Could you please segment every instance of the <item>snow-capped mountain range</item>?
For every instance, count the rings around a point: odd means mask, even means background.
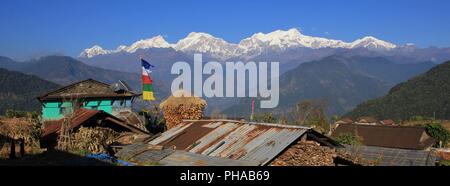
[[[344,48],[348,49],[359,48],[366,48],[370,50],[383,51],[388,51],[397,47],[395,44],[380,40],[372,36],[368,36],[348,43],[341,40],[337,40],[303,35],[296,27],[288,30],[277,30],[267,34],[261,33],[257,33],[249,37],[242,40],[237,44],[230,43],[220,38],[215,37],[207,33],[195,32],[190,33],[187,37],[180,40],[175,44],[170,44],[160,35],[147,39],[140,40],[134,43],[129,46],[121,45],[114,50],[108,50],[96,45],[83,51],[79,57],[84,58],[91,58],[95,56],[121,52],[134,53],[139,49],[156,48],[172,48],[176,50],[189,53],[193,52],[209,54],[220,59],[226,59],[234,57],[241,57],[250,58],[258,55],[267,50],[280,51],[293,48],[309,48],[313,49],[326,48]]]

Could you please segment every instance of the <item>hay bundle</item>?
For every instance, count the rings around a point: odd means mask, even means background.
[[[28,118],[6,118],[2,117],[1,119],[0,117],[0,128],[1,144],[8,142],[8,139],[24,139],[26,143],[27,146],[38,146],[39,144],[39,139],[41,132],[40,127],[39,125]]]
[[[106,153],[109,145],[113,143],[115,138],[120,135],[120,134],[108,128],[98,127],[93,128],[89,127],[80,127],[77,132],[71,134],[70,140],[71,142],[70,149],[74,151],[88,151],[94,153]]]
[[[191,96],[189,92],[183,90],[179,90],[167,99],[160,104],[160,108],[162,109],[166,123],[168,129],[169,129],[182,122],[183,119],[193,119],[191,120],[201,119],[203,116],[203,111],[207,104],[206,101],[198,97]]]

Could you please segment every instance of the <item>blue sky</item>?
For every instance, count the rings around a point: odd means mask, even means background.
[[[446,0],[312,0],[307,1],[291,0],[246,0],[167,0],[161,1],[137,0],[0,0],[0,55],[22,60],[43,55],[58,54],[76,56],[85,48],[98,44],[105,48],[112,49],[121,44],[128,45],[139,39],[151,37],[160,34],[166,37],[168,41],[173,43],[186,36],[189,32],[196,31],[206,32],[234,43],[257,32],[269,32],[279,29],[300,28],[303,34],[351,41],[367,35],[371,35],[398,44],[413,43],[421,47],[437,46],[442,47],[450,47],[450,1]]]

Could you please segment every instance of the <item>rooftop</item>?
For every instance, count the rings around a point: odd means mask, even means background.
[[[131,97],[139,95],[129,90],[119,91],[115,90],[118,86],[114,86],[91,79],[80,81],[58,89],[45,94],[38,97],[40,101],[56,99],[68,99],[85,98],[114,97]],[[127,87],[127,84],[122,86]]]
[[[198,154],[216,157],[248,161],[253,162],[257,162],[262,165],[266,164],[279,154],[283,150],[302,136],[310,128],[295,126],[249,122],[229,120],[185,120],[184,122],[165,132],[160,136],[149,142],[152,145],[157,145]]]
[[[422,150],[432,146],[434,144],[435,140],[426,133],[424,127],[412,126],[401,126],[379,125],[346,124],[348,125],[339,125],[335,130],[332,135],[332,137],[337,137],[342,134],[347,133],[353,134],[361,137],[364,145],[370,146],[374,146],[392,148],[409,149]]]

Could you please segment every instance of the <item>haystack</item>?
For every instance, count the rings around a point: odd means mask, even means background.
[[[193,119],[191,120],[201,119],[203,116],[203,112],[207,104],[206,101],[198,97],[193,96],[188,92],[183,90],[179,90],[175,92],[171,96],[165,100],[160,104],[160,108],[162,109],[166,123],[168,129],[172,128],[178,124],[182,122],[183,119]]]
[[[19,139],[23,139],[30,145],[38,145],[39,143],[39,138],[41,130],[40,130],[39,126],[33,124],[33,123],[30,119],[26,118],[7,118],[1,117],[0,120],[0,136],[3,138],[8,138],[17,140]]]
[[[23,139],[25,147],[26,149],[35,148],[39,148],[39,139],[41,130],[39,125],[35,124],[35,122],[28,118],[12,118],[0,117],[0,152],[2,152],[2,157],[4,156],[3,152],[9,151],[9,147],[13,143],[12,140],[19,140]]]

